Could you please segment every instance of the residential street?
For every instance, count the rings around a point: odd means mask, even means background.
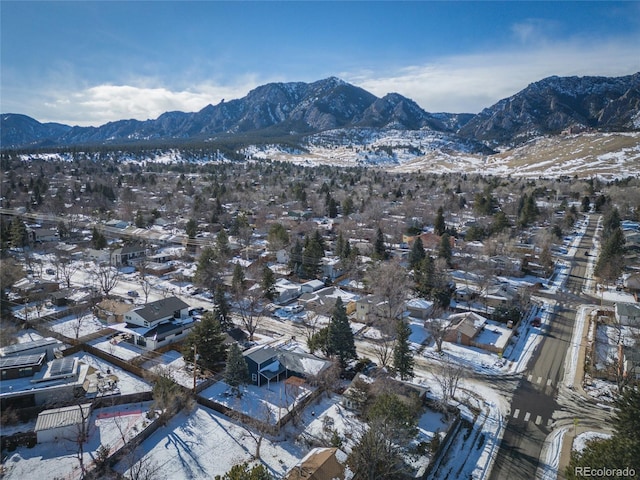
[[[545,337],[524,373],[512,400],[511,413],[497,458],[491,475],[491,479],[518,478],[535,478],[543,470],[540,457],[545,440],[552,429],[573,424],[575,418],[581,423],[601,426],[610,413],[595,407],[595,402],[587,399],[563,385],[565,358],[571,340],[579,303],[593,303],[594,299],[583,294],[587,273],[588,256],[583,253],[591,249],[596,228],[594,216],[590,216],[588,227],[572,260],[570,272],[562,292],[555,293],[556,308],[550,324],[542,333]],[[561,470],[558,477],[564,477]]]

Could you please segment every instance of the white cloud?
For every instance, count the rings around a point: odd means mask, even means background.
[[[207,84],[201,84],[185,90],[173,90],[163,87],[120,85],[98,85],[75,92],[50,92],[48,101],[44,102],[44,107],[38,121],[54,121],[71,125],[96,126],[112,121],[123,119],[131,119],[144,120],[157,117],[165,112],[178,110],[188,112],[198,111],[209,104],[217,104],[223,99],[241,98],[252,88],[256,86],[252,80],[245,80],[246,83],[230,86]]]
[[[414,100],[424,109],[431,112],[463,112],[476,113],[500,100],[516,93],[531,83],[552,75],[563,76],[622,76],[640,71],[640,58],[637,51],[638,41],[604,43],[592,45],[577,42],[525,50],[481,53],[443,58],[431,64],[408,67],[394,74],[380,76],[370,72],[358,73],[345,73],[344,78],[380,96],[390,92],[397,92]]]

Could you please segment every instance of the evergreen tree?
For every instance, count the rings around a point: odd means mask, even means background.
[[[343,259],[343,254],[345,242],[344,237],[342,231],[340,231],[336,240],[335,250],[334,254],[342,259]]]
[[[135,221],[135,226],[138,228],[144,228],[145,224],[144,223],[144,218],[143,214],[141,210],[138,210],[136,214]]]
[[[374,257],[379,260],[383,260],[387,259],[388,255],[385,244],[384,239],[384,235],[380,227],[377,230],[375,239],[374,244]]]
[[[187,223],[185,228],[185,232],[188,237],[188,238],[192,239],[196,238],[198,228],[198,224],[196,220],[192,218],[193,219],[189,219]]]
[[[232,291],[236,294],[243,291],[245,279],[243,267],[237,262],[234,267],[232,279]]]
[[[105,236],[96,228],[98,227],[93,227],[92,234],[92,245],[94,249],[99,250],[106,248],[107,244],[107,241]]]
[[[452,257],[452,253],[451,242],[449,234],[446,233],[442,235],[439,247],[438,253],[438,257],[446,260],[447,264],[450,265]]]
[[[214,307],[213,312],[214,316],[219,322],[224,330],[228,330],[232,325],[229,305],[227,301],[225,288],[223,284],[219,284],[215,289],[214,298]]]
[[[437,214],[434,226],[434,231],[438,236],[442,236],[444,233],[446,229],[446,223],[445,223],[443,207],[441,206],[437,209]]]
[[[188,361],[193,361],[194,352],[198,353],[198,364],[207,369],[214,369],[217,364],[224,361],[226,353],[225,338],[221,325],[212,312],[206,312],[195,326],[184,342],[182,351],[184,358]]]
[[[263,273],[261,282],[261,286],[263,293],[264,297],[268,299],[269,301],[273,301],[277,296],[277,292],[275,286],[275,277],[273,271],[266,264],[263,269]]]
[[[395,371],[403,381],[413,377],[414,360],[412,351],[409,347],[409,338],[411,334],[411,328],[402,320],[397,320],[396,327],[396,339],[393,352],[393,366]]]
[[[325,356],[329,356],[330,354],[328,346],[328,341],[329,327],[324,327],[313,333],[308,339],[307,345],[311,353],[313,354],[319,349]]]
[[[340,297],[338,297],[334,307],[329,325],[328,336],[328,352],[332,355],[337,355],[342,369],[346,368],[348,361],[357,358],[355,346],[354,336],[347,316],[345,307]]]
[[[235,465],[226,473],[222,476],[216,474],[215,480],[273,480],[273,477],[264,465],[260,464],[254,466],[250,468],[246,462],[240,465]]]
[[[233,343],[229,348],[224,376],[225,382],[231,387],[233,391],[238,397],[241,396],[240,386],[248,384],[249,377],[248,366],[240,348],[237,343]]]
[[[17,217],[13,221],[11,227],[11,246],[15,248],[20,248],[25,247],[28,243],[28,234],[26,226],[22,220],[22,219]]]
[[[347,217],[348,216],[354,211],[354,206],[353,199],[349,196],[348,196],[341,202],[342,212],[343,216]]]
[[[302,268],[303,250],[303,246],[297,238],[294,244],[291,249],[290,255],[289,266],[294,273],[299,274],[301,273]]]
[[[408,257],[409,268],[414,270],[418,268],[424,259],[426,255],[421,238],[417,237],[414,242]]]
[[[565,473],[567,479],[572,480],[586,477],[578,474],[578,467],[588,467],[593,471],[604,469],[614,470],[618,469],[622,471],[626,469],[635,471],[636,476],[640,470],[640,391],[634,388],[626,388],[616,402],[617,413],[614,419],[614,433],[611,438],[594,440],[589,442],[581,453],[573,451],[571,455],[571,459]],[[622,478],[613,475],[605,478]]]
[[[215,286],[219,283],[219,263],[216,251],[211,246],[207,246],[203,248],[197,264],[194,276],[194,283],[213,292],[215,290]]]
[[[496,234],[501,232],[507,228],[511,226],[507,216],[504,212],[500,210],[496,214],[492,223],[490,229],[491,234]]]
[[[218,233],[216,240],[216,248],[218,256],[222,259],[226,259],[229,257],[230,253],[229,241],[228,236],[225,230],[221,229]]]
[[[614,232],[617,229],[621,226],[621,219],[617,208],[612,208],[608,214],[604,216],[602,224],[603,228],[602,234],[604,238],[610,237]]]
[[[338,214],[337,202],[331,197],[329,200],[328,207],[328,214],[329,218],[336,218]]]
[[[303,250],[302,267],[303,273],[307,278],[311,278],[315,276],[319,273],[321,260],[324,255],[325,247],[324,242],[318,230],[316,230],[312,236],[307,236],[305,239],[305,245]]]

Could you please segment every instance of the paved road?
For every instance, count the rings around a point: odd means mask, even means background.
[[[512,399],[511,412],[501,446],[491,474],[491,479],[534,479],[540,463],[540,455],[546,437],[557,424],[556,418],[562,418],[565,423],[576,416],[583,418],[595,409],[593,403],[572,392],[564,394],[565,388],[561,389],[564,373],[565,357],[570,343],[578,305],[584,303],[593,303],[594,299],[584,294],[583,289],[587,275],[587,266],[589,257],[584,254],[592,248],[596,217],[592,216],[571,265],[570,272],[562,292],[554,296],[556,307],[549,326],[543,329],[542,333],[545,337],[532,358]],[[604,413],[600,412],[598,417],[602,417]]]

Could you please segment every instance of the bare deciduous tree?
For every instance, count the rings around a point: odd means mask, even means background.
[[[110,264],[102,263],[98,265],[96,271],[92,273],[94,274],[98,285],[100,289],[107,298],[117,284],[121,276],[119,270]]]
[[[440,401],[441,406],[446,409],[450,400],[454,399],[460,382],[464,375],[464,367],[453,362],[450,358],[445,357],[434,370],[434,376],[437,383],[441,388],[442,392],[442,397]]]

